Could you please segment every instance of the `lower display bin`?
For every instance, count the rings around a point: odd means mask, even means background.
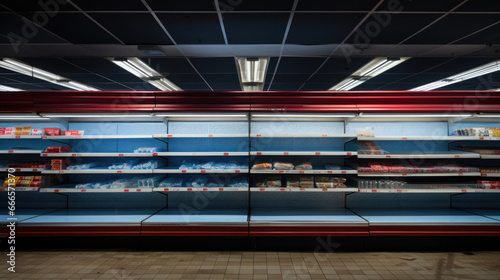
[[[479,215],[492,219],[499,221],[500,221],[500,209],[464,209],[464,211]]]
[[[165,209],[145,220],[142,224],[142,235],[145,236],[248,236],[248,215],[247,210],[235,209],[210,209],[186,211],[179,209]]]
[[[369,222],[370,236],[500,236],[500,221],[456,209],[353,209],[354,212],[361,216]]]
[[[32,218],[52,212],[58,209],[46,208],[20,208],[13,211],[15,215],[8,215],[8,212],[6,211],[0,215],[0,226],[1,224],[0,233],[0,238],[8,237],[10,233],[10,228],[6,226],[8,226],[11,222],[15,222],[17,228],[18,223]]]
[[[310,209],[256,209],[252,211],[250,221],[250,236],[368,236],[369,234],[367,222],[352,212],[346,209],[332,209],[328,210]]]
[[[64,209],[23,221],[19,225],[17,234],[20,236],[140,236],[141,226],[141,222],[160,210],[158,209]]]

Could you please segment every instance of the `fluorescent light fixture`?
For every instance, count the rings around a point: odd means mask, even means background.
[[[463,118],[472,117],[472,114],[366,114],[362,113],[357,117],[362,118]]]
[[[287,118],[353,118],[357,116],[357,114],[253,114],[252,117],[263,117],[270,118],[268,117]]]
[[[111,58],[110,60],[117,65],[139,78],[144,80],[159,89],[163,91],[182,91],[182,89],[156,71],[138,58],[132,57],[127,58]]]
[[[74,81],[68,79],[62,76],[57,75],[21,62],[13,59],[7,58],[2,58],[0,61],[0,67],[4,68],[8,70],[29,76],[50,82],[65,87],[80,91],[99,91],[99,89],[94,88],[90,86]]]
[[[268,57],[237,57],[236,60],[240,82],[243,91],[261,91],[263,90],[265,78],[270,58]]]
[[[23,90],[15,88],[13,88],[8,86],[0,85],[0,91],[23,91]]]
[[[465,71],[455,75],[447,77],[447,78],[440,80],[427,84],[408,90],[410,91],[427,91],[443,87],[449,85],[467,80],[498,71],[500,70],[500,60],[496,60],[496,61]]]
[[[148,117],[152,117],[152,115],[150,114],[88,114],[76,113],[72,114],[60,113],[44,113],[40,114],[44,117],[51,118],[131,118]]]
[[[392,68],[409,59],[411,57],[398,57],[394,58],[388,57],[377,57],[372,60],[345,79],[328,90],[333,91],[347,91],[382,73]]]
[[[226,118],[237,117],[247,117],[247,115],[245,114],[179,114],[171,113],[173,114],[167,113],[160,113],[158,114],[154,114],[154,116],[159,117],[179,117],[198,118],[202,117],[213,118],[223,118],[228,117]]]

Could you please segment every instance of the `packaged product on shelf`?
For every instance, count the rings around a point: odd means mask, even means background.
[[[45,133],[49,136],[60,136],[61,134],[61,129],[59,128],[44,128]]]
[[[292,163],[288,162],[274,162],[274,170],[292,170],[294,169],[294,165]]]
[[[238,177],[236,178],[232,178],[227,187],[232,188],[248,188],[249,185],[248,182],[247,178],[243,177]]]
[[[370,141],[362,141],[358,142],[358,152],[359,154],[374,155],[387,154],[387,152],[383,150],[380,150],[379,148],[374,142]]]
[[[366,128],[358,129],[357,128],[356,133],[357,137],[375,137],[375,134],[374,127],[364,127]]]
[[[7,136],[11,136],[16,135],[16,127],[6,127],[5,130],[5,135]]]
[[[300,188],[314,188],[314,180],[313,176],[301,176],[300,179]]]
[[[45,135],[45,131],[42,129],[32,129],[31,131],[31,135]]]
[[[66,161],[67,160],[61,159],[52,159],[51,162],[51,169],[54,170],[65,170],[67,168]]]
[[[265,178],[257,178],[254,184],[255,187],[264,188],[278,188],[282,186],[280,177],[269,177]]]
[[[23,127],[15,127],[15,133],[13,133],[17,136],[22,135],[23,133]]]
[[[478,181],[477,183],[481,185],[484,189],[500,189],[500,181]]]
[[[272,168],[272,163],[268,162],[257,162],[252,166],[252,170],[271,170]]]
[[[133,166],[131,169],[136,170],[147,170],[154,169],[158,168],[158,160],[150,160],[148,161],[139,163],[139,164]]]
[[[90,163],[86,163],[73,165],[67,166],[66,170],[85,170],[93,168],[100,166],[100,163],[96,162],[92,162]]]
[[[186,182],[186,187],[191,188],[201,188],[205,187],[205,186],[209,180],[209,177],[206,175],[195,175],[188,178],[188,180]]]
[[[82,130],[65,130],[64,133],[65,136],[80,136],[84,135],[84,131]]]
[[[500,155],[500,149],[496,148],[488,147],[464,147],[463,150],[468,152],[477,153],[483,155]]]
[[[481,173],[500,173],[500,168],[488,168],[486,169],[481,169]]]
[[[21,135],[31,135],[32,127],[33,126],[25,126],[27,127],[22,127],[22,130]]]
[[[454,132],[455,135],[460,136],[475,136],[496,137],[500,137],[500,128],[490,127],[476,127],[474,128],[470,128],[456,129]]]
[[[71,152],[72,148],[72,146],[68,146],[70,145],[66,146],[50,147],[48,147],[46,148],[45,153],[62,153]]]
[[[183,185],[185,180],[184,177],[180,177],[174,176],[173,177],[169,177],[162,181],[159,185],[160,188],[181,188]]]
[[[5,127],[0,127],[0,135],[5,135]]]
[[[295,169],[298,170],[312,170],[313,168],[311,162],[311,160],[306,160],[304,161],[299,162],[295,165]]]
[[[300,186],[300,181],[299,177],[287,177],[286,180],[286,187],[289,188],[299,188]]]
[[[157,152],[157,148],[153,147],[140,147],[142,148],[138,148],[134,150],[134,153],[153,153]]]
[[[139,178],[137,182],[137,188],[154,188],[158,187],[164,176],[155,176],[151,177]]]
[[[56,184],[57,180],[55,176],[54,175],[51,175],[47,176],[17,176],[9,178],[6,178],[3,184],[4,187],[12,186],[13,185],[16,187],[38,187],[43,188],[52,186]],[[14,180],[14,182],[10,184],[9,183],[9,179]]]
[[[128,170],[132,169],[133,166],[137,165],[138,161],[136,160],[127,160],[129,161],[118,163],[114,163],[110,166],[108,166],[108,169],[117,170]]]
[[[358,166],[358,172],[365,173],[427,173],[454,173],[475,172],[479,172],[479,168],[469,167],[464,167],[452,164],[442,163],[426,163],[420,166],[399,165],[394,163],[383,163],[373,162],[371,163],[363,163]]]
[[[344,188],[347,186],[345,185],[346,179],[344,178],[334,177],[320,176],[315,177],[316,187],[321,188]]]

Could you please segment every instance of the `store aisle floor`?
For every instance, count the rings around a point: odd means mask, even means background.
[[[293,279],[350,279],[354,280],[375,279],[500,279],[500,252],[438,253],[394,253],[378,252],[356,253],[300,253],[278,252],[145,252],[111,251],[25,251],[17,253],[16,273],[8,272],[4,261],[0,274],[0,279],[157,279],[260,279],[264,280]]]

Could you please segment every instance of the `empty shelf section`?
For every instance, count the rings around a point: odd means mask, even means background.
[[[164,209],[146,220],[142,224],[142,235],[145,236],[248,236],[248,216],[246,210],[236,209],[207,209],[203,210],[189,209]]]
[[[0,139],[41,139],[42,137],[43,136],[37,135],[0,135]]]
[[[156,156],[247,156],[250,154],[247,152],[158,152],[153,154]]]
[[[250,152],[251,155],[260,155],[269,156],[273,155],[288,156],[312,156],[316,155],[321,156],[321,155],[326,156],[352,156],[357,155],[357,152],[335,151],[253,151],[255,152]]]
[[[18,232],[18,236],[140,236],[141,222],[159,210],[160,209],[63,209],[48,214],[30,219],[19,223]]]
[[[254,209],[251,214],[250,223],[250,236],[331,236],[368,236],[368,223],[364,220],[352,212],[346,209],[333,209],[329,210],[311,209]]]
[[[60,140],[67,139],[71,140],[76,139],[142,139],[153,138],[152,135],[76,135],[74,136],[43,136],[42,139],[53,140]]]
[[[454,209],[353,209],[353,211],[369,222],[370,236],[500,236],[500,221],[498,221],[463,211]]]
[[[252,134],[251,137],[255,137],[258,138],[260,137],[265,138],[324,138],[356,138],[356,134]]]
[[[14,189],[16,192],[21,191],[25,192],[26,191],[34,192],[39,190],[39,187],[15,187]],[[9,191],[7,187],[0,187],[0,192],[6,191],[5,192]]]
[[[386,159],[390,158],[395,159],[427,159],[425,158],[431,159],[466,158],[478,158],[482,157],[477,153],[473,153],[457,151],[443,151],[431,153],[424,153],[416,151],[418,152],[406,153],[393,153],[376,155],[364,154],[358,154],[358,158],[375,159]]]
[[[247,138],[249,134],[157,134],[152,136],[155,138]]]
[[[499,221],[500,221],[500,209],[464,209],[464,211],[466,211],[492,219]]]
[[[9,150],[0,150],[0,154],[39,154],[43,151],[42,150],[38,150],[20,149],[13,149]]]
[[[358,141],[393,141],[408,140],[410,141],[415,140],[438,141],[449,141],[472,140],[490,140],[489,137],[464,136],[377,136],[375,137],[358,137]]]
[[[0,232],[0,238],[6,238],[9,234],[9,229],[7,225],[12,222],[18,223],[44,214],[52,212],[58,209],[44,208],[32,208],[34,209],[26,208],[18,208],[13,212],[16,214],[12,216],[8,215],[7,208],[0,216],[0,223],[1,227]]]

